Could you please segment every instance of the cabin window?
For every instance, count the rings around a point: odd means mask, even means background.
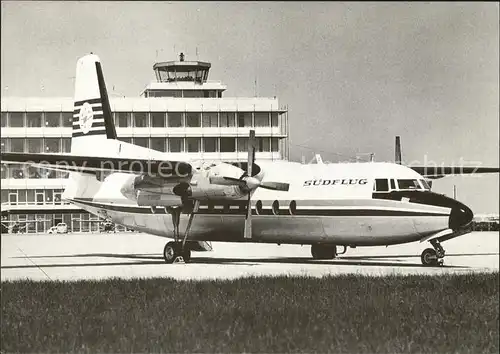
[[[400,190],[405,190],[412,189],[410,190],[416,189],[420,189],[420,186],[417,180],[415,179],[398,179],[398,185]]]
[[[375,182],[375,191],[380,192],[385,192],[389,191],[388,179],[376,179]]]

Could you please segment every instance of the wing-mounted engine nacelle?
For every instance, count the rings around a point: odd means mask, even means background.
[[[182,198],[186,198],[200,200],[217,200],[238,199],[245,195],[238,187],[232,186],[223,186],[207,184],[200,184],[200,185],[183,182],[177,185],[173,189],[173,193],[178,196]]]
[[[183,204],[181,198],[173,192],[174,189],[181,179],[171,178],[167,180],[144,175],[142,176],[132,176],[126,180],[120,190],[123,196],[130,200],[136,201],[139,206],[180,206]]]

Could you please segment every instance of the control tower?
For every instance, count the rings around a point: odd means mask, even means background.
[[[207,62],[195,61],[185,61],[184,53],[180,53],[178,61],[158,62],[153,65],[153,69],[155,73],[156,81],[149,84],[140,95],[144,97],[168,97],[191,98],[222,98],[222,92],[226,90],[226,86],[219,81],[207,81],[211,64]]]

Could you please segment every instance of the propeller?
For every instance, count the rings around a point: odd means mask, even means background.
[[[214,176],[210,177],[210,183],[219,185],[238,186],[243,192],[247,194],[247,211],[245,221],[244,238],[252,238],[252,224],[251,220],[252,216],[251,199],[252,191],[253,191],[260,187],[265,189],[281,191],[289,191],[289,183],[273,182],[264,182],[257,178],[252,176],[254,161],[255,163],[255,150],[256,142],[254,130],[250,130],[250,133],[248,143],[248,158],[247,169],[240,178],[237,178],[225,176]]]

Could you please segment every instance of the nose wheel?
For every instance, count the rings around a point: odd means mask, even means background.
[[[423,251],[421,255],[421,261],[424,266],[439,266],[443,265],[444,261],[445,252],[438,240],[431,240],[430,243],[435,248],[428,248]]]

